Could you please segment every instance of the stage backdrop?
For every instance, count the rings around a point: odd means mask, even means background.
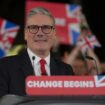
[[[27,1],[26,4],[26,15],[32,8],[39,7],[43,7],[47,9],[52,13],[55,18],[56,22],[57,34],[59,39],[61,43],[68,44],[75,44],[80,33],[80,23],[81,7],[78,5],[74,5],[59,3],[53,3],[45,2]]]

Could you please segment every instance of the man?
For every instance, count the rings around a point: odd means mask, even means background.
[[[25,80],[27,76],[32,75],[39,76],[48,75],[46,76],[55,75],[73,75],[73,72],[71,66],[64,63],[54,58],[52,54],[50,52],[52,45],[53,45],[56,33],[55,26],[55,21],[52,15],[46,9],[38,7],[31,10],[28,15],[26,21],[26,25],[24,33],[25,33],[25,39],[27,43],[27,49],[22,53],[18,55],[9,57],[6,57],[0,60],[0,96],[7,94],[13,94],[22,95],[26,95],[25,88]],[[41,66],[43,65],[44,67]]]

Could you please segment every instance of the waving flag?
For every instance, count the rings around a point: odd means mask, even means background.
[[[71,5],[67,5],[67,9],[68,13],[67,11],[67,16],[71,18],[71,17],[74,18],[80,19],[81,14],[82,16],[81,11],[81,6],[77,5],[73,5],[75,4]]]
[[[6,55],[8,51],[11,47],[13,43],[14,39],[15,38],[19,28],[20,27],[15,24],[11,22],[0,18],[0,57],[6,56]]]
[[[27,1],[26,6],[26,15],[32,8],[39,7],[43,7],[49,10],[50,12],[51,10],[51,12],[55,18],[56,22],[57,34],[59,38],[61,43],[68,44],[75,44],[77,41],[78,37],[80,33],[79,21],[79,17],[81,12],[81,7],[77,5],[66,4],[58,3],[53,3],[33,1]]]
[[[96,87],[105,87],[105,76],[95,76],[94,79],[95,79],[95,83]]]
[[[71,44],[76,44],[79,36],[80,34],[79,24],[75,23],[74,24],[70,24],[69,26],[69,30],[68,28],[69,32],[69,34],[70,38],[69,36]]]
[[[90,49],[94,49],[96,47],[101,47],[101,45],[95,36],[96,35],[87,35],[89,36],[84,36],[79,39],[77,44],[80,48],[83,53],[87,51],[87,49],[92,48]]]

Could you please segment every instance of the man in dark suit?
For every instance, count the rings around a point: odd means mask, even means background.
[[[27,43],[27,49],[20,54],[14,56],[2,58],[0,61],[0,96],[2,96],[6,94],[13,94],[22,95],[26,95],[25,88],[25,81],[26,77],[30,75],[41,76],[45,75],[49,76],[54,75],[72,75],[74,74],[71,66],[60,61],[54,58],[54,57],[50,52],[52,45],[53,45],[56,33],[55,26],[55,22],[54,18],[49,11],[43,8],[38,7],[33,9],[29,12],[29,13],[26,20],[26,25],[24,33],[25,33],[25,39]]]

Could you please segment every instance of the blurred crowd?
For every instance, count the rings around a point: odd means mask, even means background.
[[[72,65],[74,71],[76,75],[95,75],[99,74],[100,75],[104,75],[105,73],[105,62],[102,62],[96,54],[93,48],[85,48],[85,50],[84,52],[80,45],[77,44],[75,45],[60,44],[58,39],[57,41],[56,39],[56,42],[52,50],[55,55],[58,59],[60,59],[64,62],[68,64]],[[78,39],[78,42],[77,43],[81,40],[83,36],[87,36],[91,34],[89,29],[86,27],[82,27],[81,30],[81,34]]]

